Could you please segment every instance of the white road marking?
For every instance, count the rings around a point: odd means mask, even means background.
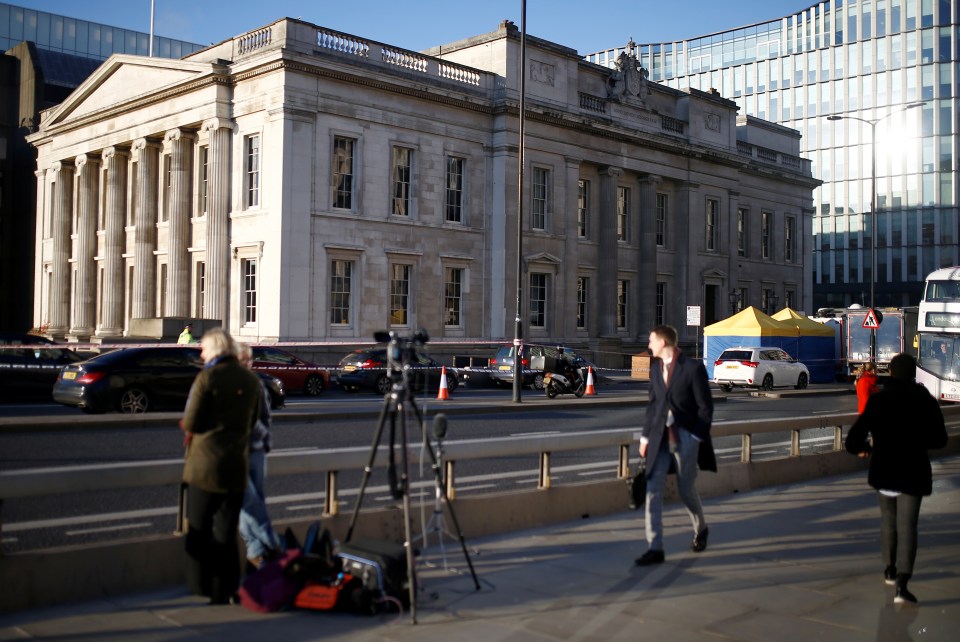
[[[152,522],[141,522],[132,524],[118,525],[106,527],[79,530],[67,531],[64,533],[68,536],[75,536],[95,533],[128,530],[151,526]]]

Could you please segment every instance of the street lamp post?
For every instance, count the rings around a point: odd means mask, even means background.
[[[830,115],[825,117],[830,121],[855,120],[870,125],[871,137],[871,204],[870,208],[871,220],[870,269],[870,301],[869,306],[871,310],[875,310],[875,286],[876,252],[877,221],[876,200],[876,128],[879,123],[894,115],[898,114],[910,109],[922,106],[926,102],[920,101],[907,104],[895,111],[891,112],[880,118],[869,119],[848,115]],[[870,362],[876,365],[876,328],[870,330]]]

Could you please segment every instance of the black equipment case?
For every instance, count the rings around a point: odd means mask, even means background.
[[[384,541],[361,538],[357,538],[340,545],[339,550],[343,572],[361,579],[365,589],[379,596],[397,598],[405,607],[409,605],[409,589],[406,551],[403,545]]]

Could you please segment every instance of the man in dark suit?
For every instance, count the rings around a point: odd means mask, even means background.
[[[716,463],[709,432],[713,413],[713,401],[705,368],[702,362],[685,357],[677,347],[677,331],[669,325],[659,325],[650,332],[648,347],[653,357],[650,368],[650,389],[645,424],[641,432],[640,455],[646,459],[647,486],[645,508],[645,524],[649,550],[635,561],[638,566],[647,566],[662,563],[665,558],[663,547],[662,509],[663,493],[666,477],[671,468],[675,468],[680,496],[691,518],[694,535],[690,550],[697,552],[705,551],[709,534],[696,484],[698,466],[716,472]]]

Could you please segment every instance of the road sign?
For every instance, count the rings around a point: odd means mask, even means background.
[[[882,321],[882,314],[879,312],[871,308],[866,315],[861,326],[865,329],[875,330],[879,329],[880,324]]]

